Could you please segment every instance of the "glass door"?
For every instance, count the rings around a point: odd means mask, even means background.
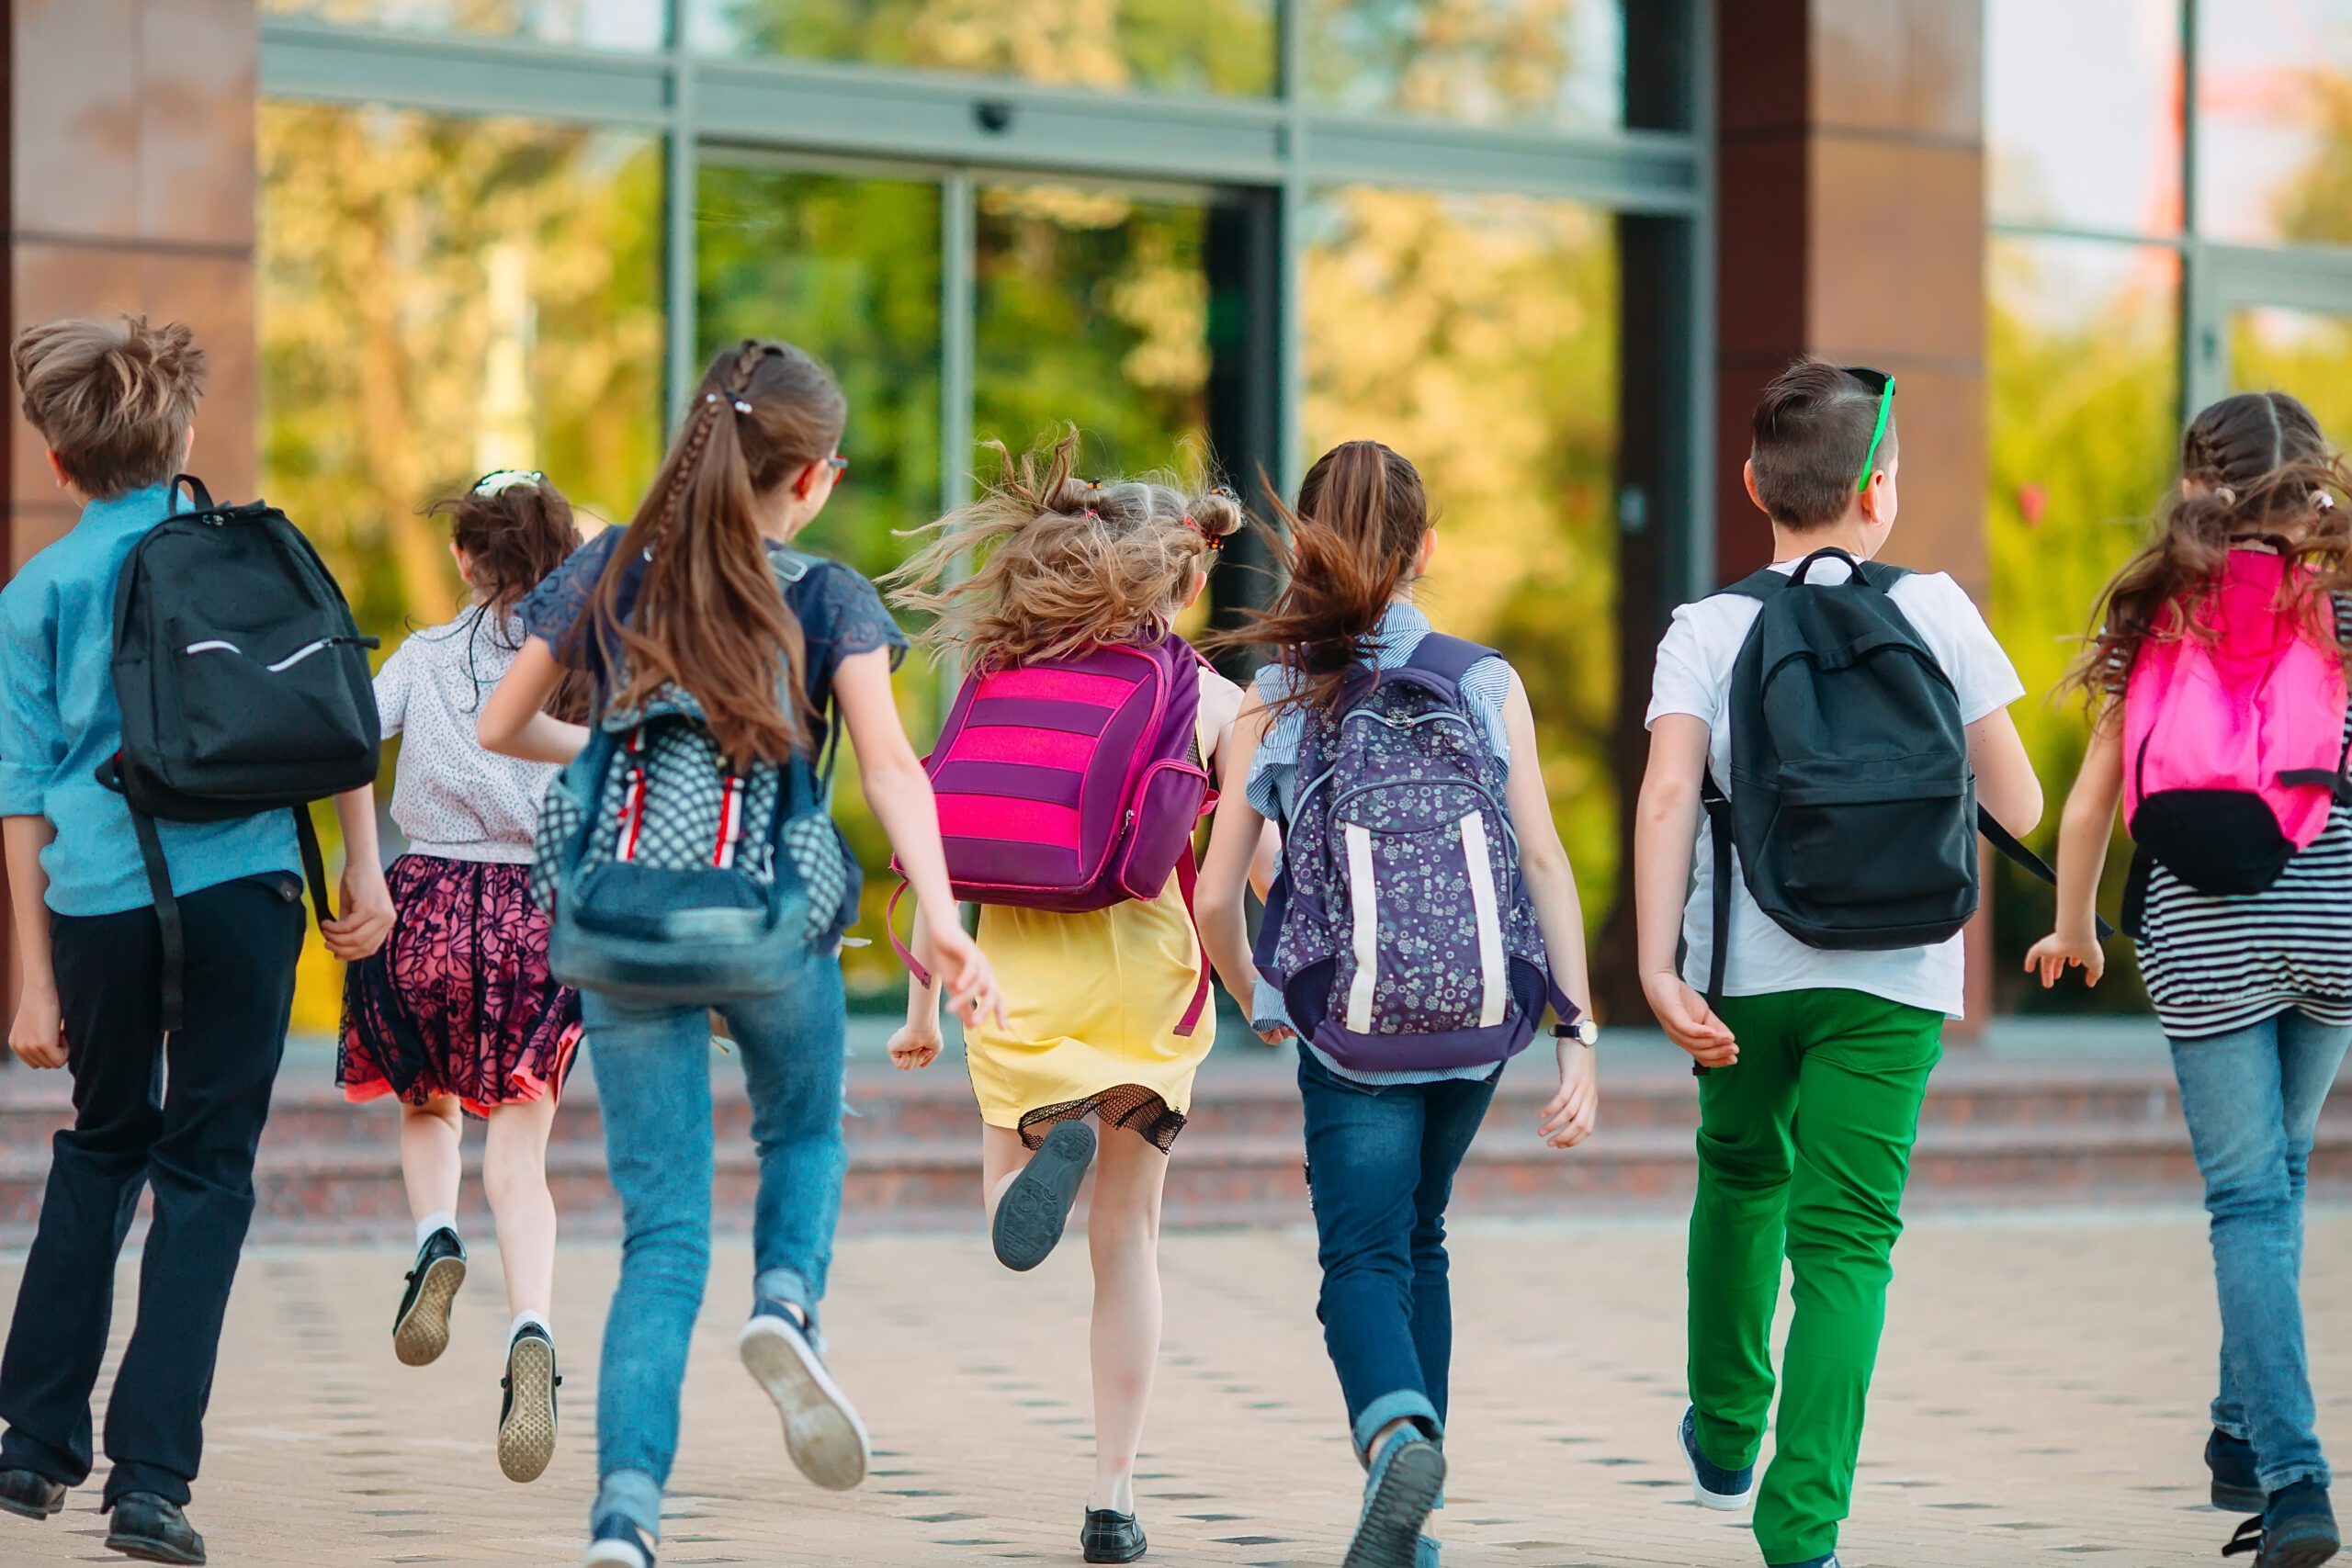
[[[2290,393],[2309,406],[2325,432],[2339,446],[2352,441],[2352,259],[2311,253],[2224,254],[2205,261],[2191,306],[2196,313],[2191,411],[2232,391],[2278,389]]]

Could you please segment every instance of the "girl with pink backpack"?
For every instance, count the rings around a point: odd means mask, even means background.
[[[1193,828],[1211,804],[1240,694],[1173,632],[1174,620],[1204,591],[1211,564],[1243,514],[1229,491],[1188,495],[1165,483],[1079,479],[1076,434],[1016,461],[999,446],[1003,472],[978,502],[932,525],[934,541],[892,578],[899,605],[933,617],[925,639],[960,658],[970,671],[929,761],[955,893],[983,907],[978,939],[1002,977],[1010,1019],[967,1027],[966,1053],[983,1122],[984,1194],[996,1257],[1014,1270],[1036,1268],[1057,1243],[1090,1165],[1097,1168],[1087,1226],[1095,1285],[1091,1344],[1097,1468],[1080,1541],[1088,1562],[1133,1562],[1148,1546],[1136,1515],[1132,1481],[1161,1331],[1157,1239],[1169,1148],[1184,1125],[1195,1072],[1215,1038],[1206,965],[1191,913]],[[942,1050],[938,1002],[918,920],[908,1020],[888,1048],[902,1071],[930,1066]]]
[[[2093,735],[2059,830],[2057,927],[2025,959],[2047,987],[2072,965],[2096,986],[2106,960],[2094,932],[2094,906],[2119,801],[2136,845],[2123,919],[2173,1055],[2186,1118],[2206,1188],[2222,1325],[2218,1393],[2206,1452],[2214,1506],[2252,1513],[2227,1550],[2266,1568],[2307,1568],[2335,1556],[2341,1543],[2327,1495],[2331,1474],[2316,1437],[2299,1292],[2306,1168],[2318,1116],[2352,1039],[2352,818],[2346,666],[2352,653],[2352,528],[2335,496],[2352,491],[2352,475],[2299,400],[2268,391],[2231,396],[2199,412],[2184,435],[2181,482],[2161,513],[2155,536],[2107,586],[2088,649],[2069,679],[2093,707]]]

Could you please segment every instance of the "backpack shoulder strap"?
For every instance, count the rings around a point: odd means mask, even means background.
[[[1470,669],[1484,659],[1498,656],[1496,649],[1456,637],[1432,632],[1423,636],[1402,667],[1436,676],[1458,686]]]
[[[1768,567],[1752,572],[1703,597],[1737,596],[1761,603],[1770,600],[1791,585],[1788,575],[1772,570]]]

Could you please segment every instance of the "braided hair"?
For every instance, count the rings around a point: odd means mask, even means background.
[[[603,576],[583,629],[626,678],[610,700],[626,706],[673,683],[698,700],[712,736],[735,766],[782,761],[795,750],[809,750],[816,729],[798,672],[804,665],[805,634],[778,587],[759,525],[760,504],[786,484],[834,454],[846,421],[846,400],[831,373],[814,357],[788,344],[749,338],[718,355],[706,370],[670,451]],[[644,570],[633,606],[622,615],[622,584],[633,562]]]
[[[2305,405],[2286,392],[2266,391],[2233,394],[2200,411],[2183,434],[2180,480],[2158,512],[2154,537],[2120,571],[2100,595],[2086,649],[2065,682],[2095,705],[2119,689],[2146,639],[2214,635],[2203,610],[2232,547],[2247,543],[2266,544],[2287,558],[2289,603],[2315,639],[2330,642],[2323,605],[2329,595],[2352,591],[2352,522],[2335,498],[2352,492],[2352,475]]]

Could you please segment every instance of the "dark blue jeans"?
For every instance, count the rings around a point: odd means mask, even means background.
[[[1338,1372],[1359,1457],[1381,1427],[1398,1418],[1416,1418],[1434,1436],[1442,1434],[1453,1335],[1443,1219],[1455,1171],[1485,1116],[1496,1078],[1381,1086],[1357,1084],[1330,1073],[1301,1047],[1299,1078],[1304,1104],[1307,1172],[1323,1277],[1318,1309],[1329,1353]]]

